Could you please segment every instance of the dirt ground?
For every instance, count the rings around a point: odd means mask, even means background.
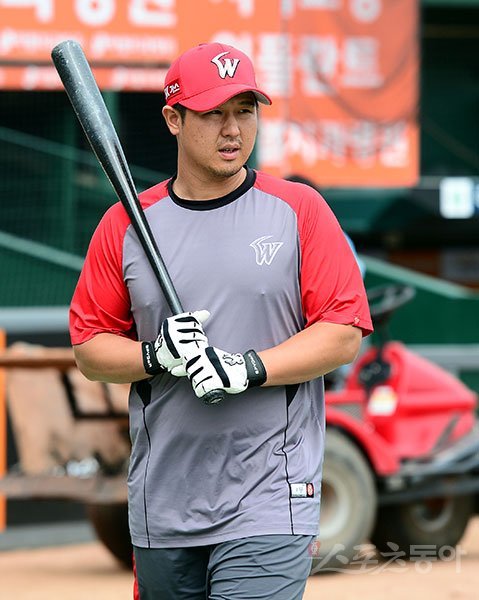
[[[479,517],[470,523],[454,557],[448,556],[435,562],[420,560],[391,565],[385,557],[378,563],[363,560],[346,572],[309,577],[304,600],[416,600],[423,600],[429,597],[435,600],[471,600],[479,598]],[[119,567],[112,557],[98,542],[31,550],[20,550],[0,552],[0,597],[19,600],[130,600],[132,596],[132,575]]]

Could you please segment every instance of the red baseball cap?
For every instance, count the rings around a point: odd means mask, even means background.
[[[258,101],[267,104],[271,104],[271,100],[268,95],[257,87],[253,64],[246,54],[231,46],[220,43],[210,43],[199,45],[183,53],[171,65],[166,75],[164,91],[167,105],[172,106],[178,102],[187,108],[198,112],[207,111],[217,107],[237,95],[249,91],[254,93]]]

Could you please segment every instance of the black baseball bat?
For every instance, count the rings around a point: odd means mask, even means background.
[[[91,146],[98,160],[115,191],[118,198],[124,207],[173,314],[184,312],[179,298],[161,255],[140,203],[126,158],[111,118],[85,55],[80,45],[76,41],[66,40],[54,47],[51,54],[54,65],[58,73],[78,119]],[[208,404],[217,403],[225,397],[224,390],[212,390],[202,398]]]

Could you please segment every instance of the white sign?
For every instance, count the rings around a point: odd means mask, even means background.
[[[473,179],[466,177],[449,177],[441,180],[439,190],[440,195],[439,202],[440,214],[446,218],[469,218],[473,216],[475,211],[475,185]]]

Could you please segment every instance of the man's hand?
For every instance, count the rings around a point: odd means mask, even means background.
[[[250,350],[244,354],[233,354],[213,347],[209,346],[184,361],[184,367],[191,382],[196,395],[200,398],[212,390],[222,389],[231,394],[238,394],[251,387],[262,385],[266,380],[266,371],[260,358],[254,350]],[[176,367],[172,373],[180,375],[184,373],[181,367]]]
[[[142,343],[143,361],[146,372],[152,375],[158,374],[166,370],[177,376],[186,375],[181,369],[174,369],[183,364],[183,358],[189,358],[208,346],[208,339],[201,325],[209,318],[210,314],[207,310],[192,312],[186,312],[165,319],[161,326],[159,335],[155,341]]]

